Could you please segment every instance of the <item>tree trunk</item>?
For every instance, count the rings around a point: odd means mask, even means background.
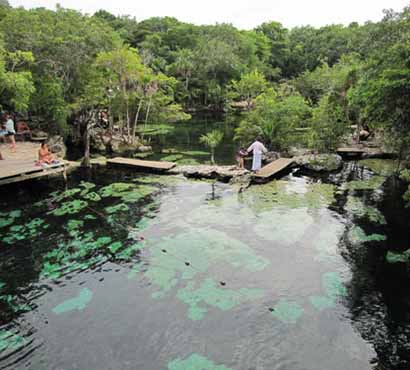
[[[138,108],[135,116],[134,127],[133,125],[132,140],[134,144],[135,142],[136,134],[136,130],[138,122],[138,120],[140,112],[142,105],[143,99],[141,99],[138,105]]]
[[[85,149],[84,153],[84,157],[81,164],[84,167],[91,167],[90,158],[90,127],[89,129],[90,124],[88,123],[87,123],[84,135]]]
[[[215,150],[213,149],[211,149],[211,164],[215,164],[214,153],[215,155]]]
[[[148,103],[147,111],[145,119],[145,128],[147,125],[148,119],[150,111],[151,104],[152,100],[152,96],[151,95]]]

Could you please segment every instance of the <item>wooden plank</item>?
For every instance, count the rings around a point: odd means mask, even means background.
[[[5,178],[1,178],[0,181],[0,186],[13,183],[20,182],[28,180],[33,179],[50,176],[64,172],[66,170],[65,166],[59,166],[57,167],[51,167],[47,169],[43,169],[42,168],[40,172],[28,173],[23,173],[16,176]]]
[[[111,159],[107,160],[107,164],[111,165],[115,165],[133,167],[142,169],[155,170],[161,170],[166,171],[172,169],[177,165],[175,163],[162,161],[151,161],[135,159],[131,159],[127,158],[118,157]]]
[[[349,154],[349,153],[354,154],[359,154],[364,153],[367,151],[364,149],[358,148],[354,148],[344,147],[343,148],[339,148],[336,150],[338,153]]]
[[[263,178],[265,179],[275,175],[276,174],[291,165],[294,161],[293,159],[287,158],[281,158],[265,166],[254,175],[255,177],[259,178]]]

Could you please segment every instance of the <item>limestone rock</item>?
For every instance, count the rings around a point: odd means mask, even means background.
[[[223,181],[228,181],[234,178],[236,178],[250,173],[245,169],[240,169],[235,166],[228,166],[206,165],[197,165],[193,166],[188,165],[184,166],[177,166],[169,171],[170,173],[177,174],[182,174],[187,177],[197,178],[201,178],[216,179]]]
[[[273,152],[268,152],[263,154],[263,161],[266,163],[270,163],[275,161],[281,157],[280,153],[275,152],[271,151]]]
[[[336,154],[321,154],[317,155],[306,155],[294,158],[297,165],[306,170],[316,172],[331,172],[340,170],[343,166],[343,162],[342,157]]]
[[[53,135],[55,136],[51,136],[47,141],[47,144],[49,148],[49,150],[60,158],[65,158],[67,150],[63,137],[57,135]]]

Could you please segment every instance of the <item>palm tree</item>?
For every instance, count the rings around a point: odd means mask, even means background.
[[[200,137],[200,142],[204,144],[211,149],[211,163],[215,165],[214,153],[215,155],[215,149],[222,141],[224,135],[222,131],[217,130],[213,130],[207,134]]]

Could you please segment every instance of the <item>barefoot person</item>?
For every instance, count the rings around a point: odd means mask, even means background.
[[[44,164],[51,164],[56,161],[55,157],[50,151],[48,148],[48,146],[46,143],[42,143],[40,148],[38,152],[38,162],[37,162],[39,165]]]
[[[14,126],[14,122],[10,115],[7,114],[5,117],[6,121],[5,128],[7,132],[5,136],[9,138],[11,144],[10,147],[12,152],[15,152],[16,150],[16,143],[15,138],[16,132]]]
[[[239,169],[244,169],[244,159],[247,155],[248,154],[246,150],[247,149],[241,148],[239,149],[236,155],[236,159]]]
[[[248,153],[253,152],[253,160],[252,171],[257,171],[261,169],[262,165],[262,153],[266,153],[267,151],[266,147],[262,144],[261,139],[259,136],[254,143],[249,147],[247,151]]]

